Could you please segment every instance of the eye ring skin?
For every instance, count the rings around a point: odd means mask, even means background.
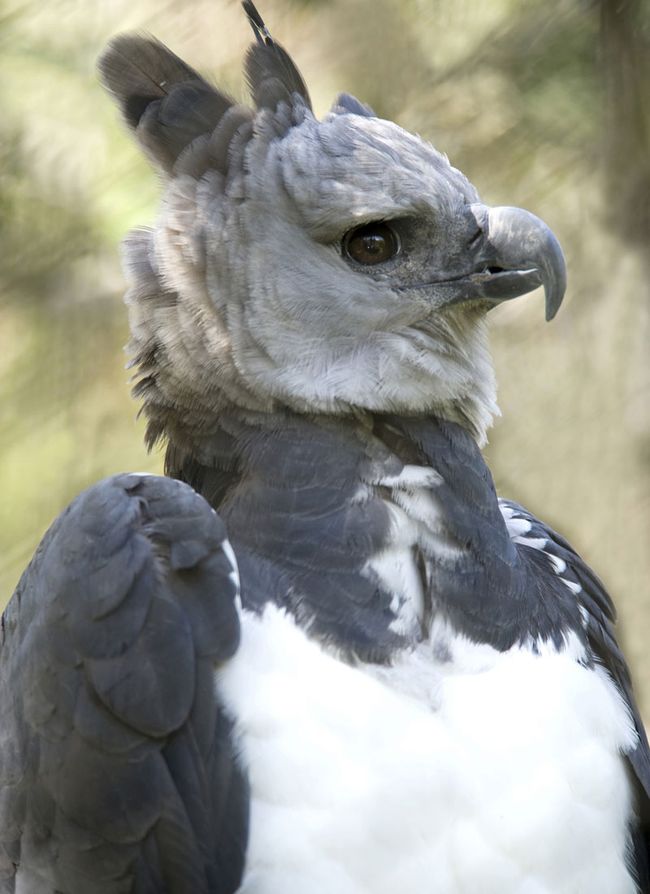
[[[365,267],[376,266],[391,260],[401,252],[401,245],[399,236],[391,226],[382,221],[365,224],[354,228],[347,232],[343,238],[342,243],[343,254],[355,263]]]

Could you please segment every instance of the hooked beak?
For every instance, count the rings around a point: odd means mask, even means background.
[[[445,293],[442,303],[457,303],[480,299],[495,305],[530,292],[540,286],[544,286],[546,305],[546,320],[550,321],[559,310],[566,288],[566,266],[562,250],[557,239],[544,222],[531,213],[516,207],[499,207],[489,208],[481,204],[473,204],[468,209],[475,221],[473,237],[468,247],[472,251],[474,272],[451,280],[439,282]]]
[[[522,295],[543,284],[545,294],[546,321],[550,321],[559,310],[566,288],[566,266],[562,250],[554,234],[543,221],[531,213],[517,207],[500,207],[490,208],[480,205],[472,205],[471,210],[485,237],[478,262],[485,265],[483,270],[470,275],[469,279],[474,282],[481,297],[495,304]]]

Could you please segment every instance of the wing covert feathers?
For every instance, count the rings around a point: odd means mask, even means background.
[[[117,894],[121,892],[186,891],[231,894],[240,883],[247,832],[248,782],[235,761],[230,722],[216,702],[213,669],[236,652],[239,636],[235,576],[222,548],[225,527],[206,502],[187,486],[167,478],[122,475],[104,481],[82,494],[55,522],[39,548],[3,618],[0,663],[0,890],[63,891],[67,894]]]

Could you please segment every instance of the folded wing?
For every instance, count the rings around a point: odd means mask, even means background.
[[[47,532],[2,619],[2,645],[0,657],[0,890],[64,891],[68,894],[169,891],[233,893],[240,883],[247,836],[248,782],[235,757],[231,724],[215,698],[214,669],[235,653],[239,642],[238,579],[221,520],[201,497],[181,482],[152,476],[122,475],[105,480],[79,496]]]
[[[519,505],[510,501],[500,500],[500,506],[510,532],[524,556],[538,565],[539,571],[553,579],[565,591],[569,590],[580,609],[592,661],[605,667],[626,703],[637,733],[636,746],[626,755],[632,772],[636,779],[638,827],[632,831],[633,858],[641,892],[650,892],[650,747],[634,695],[629,670],[615,633],[616,610],[603,584],[591,569],[563,537]]]

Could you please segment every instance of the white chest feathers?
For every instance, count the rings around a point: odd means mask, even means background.
[[[242,894],[634,894],[635,886],[625,864],[626,826],[634,806],[621,751],[630,747],[635,737],[625,706],[604,671],[582,668],[568,652],[534,655],[520,648],[504,653],[463,643],[464,660],[436,663],[431,644],[405,655],[393,669],[354,668],[327,654],[278,610],[269,606],[261,618],[244,613],[242,643],[237,655],[217,676],[217,689],[235,719],[252,791],[250,838]]]
[[[391,596],[391,607],[396,617],[390,626],[398,634],[417,635],[425,613],[425,598],[421,568],[416,558],[415,548],[420,547],[429,555],[436,555],[442,559],[455,558],[459,551],[444,532],[443,519],[436,496],[436,489],[443,479],[434,469],[425,466],[405,465],[398,476],[380,475],[361,489],[359,496],[362,500],[370,489],[379,486],[389,495],[383,498],[390,523],[386,547],[370,557],[362,571],[367,577],[378,581]]]

